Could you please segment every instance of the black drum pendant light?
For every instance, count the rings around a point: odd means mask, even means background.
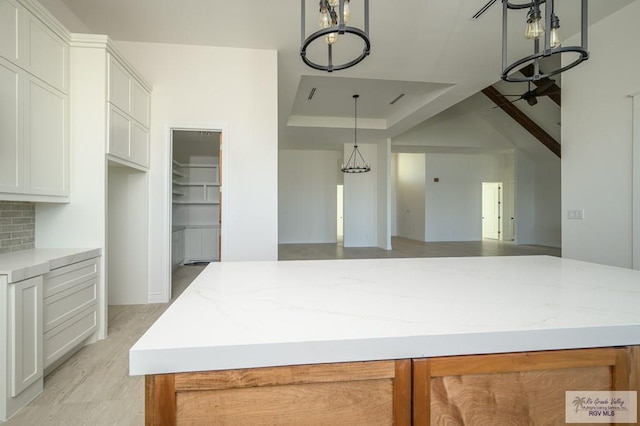
[[[346,164],[341,165],[341,171],[345,173],[365,173],[371,170],[370,164],[366,163],[363,157],[358,148],[357,139],[357,101],[359,97],[358,93],[353,95],[355,107],[354,119],[355,117],[354,134],[354,148]]]
[[[587,12],[587,0],[581,0],[581,44],[577,46],[563,46],[560,36],[560,20],[556,13],[554,6],[560,0],[536,0],[520,3],[507,0],[502,0],[503,6],[502,52],[502,79],[506,81],[517,82],[535,81],[558,74],[574,67],[589,58],[589,54],[587,50],[587,33],[588,29]],[[510,64],[508,58],[508,48],[507,31],[509,16],[519,14],[523,17],[519,21],[525,24],[524,38],[532,40],[533,48],[533,53]],[[566,65],[551,70],[547,69],[541,71],[540,60],[553,55],[562,55],[571,54],[576,58]],[[528,65],[533,65],[533,73],[527,76],[522,75],[516,72]]]
[[[369,35],[369,0],[353,0],[364,3],[364,29],[357,28],[349,25],[352,16],[350,4],[352,0],[319,0],[319,25],[320,29],[307,36],[306,31],[306,9],[305,4],[310,0],[301,0],[301,45],[300,54],[304,63],[314,69],[331,72],[350,68],[365,59],[370,53],[371,45]],[[360,38],[364,44],[361,52],[353,52],[353,59],[340,64],[333,64],[333,54],[334,46],[340,46],[340,40],[346,34],[351,34]],[[307,47],[316,42],[325,44],[327,48],[327,61],[322,63],[315,62],[308,57]],[[311,0],[314,5],[316,0]]]

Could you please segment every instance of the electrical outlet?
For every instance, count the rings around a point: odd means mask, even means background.
[[[584,219],[584,210],[580,209],[578,210],[568,210],[568,219]]]

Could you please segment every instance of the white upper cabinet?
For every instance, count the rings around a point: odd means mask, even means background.
[[[0,0],[0,55],[17,64],[20,58],[19,49],[19,29],[20,27],[19,22],[22,15],[21,10],[15,0]]]
[[[42,16],[31,2],[19,0],[0,0],[0,200],[68,202],[69,192],[69,127],[68,84],[69,46],[62,36],[68,35],[48,16]]]
[[[40,195],[52,195],[63,196],[69,193],[69,154],[67,121],[68,109],[68,99],[66,95],[43,83],[38,79],[31,77],[27,79],[27,85],[25,101],[26,107],[24,134],[26,151],[25,155],[27,176],[25,180],[25,188],[28,193]]]
[[[22,115],[21,101],[19,97],[21,79],[18,67],[0,58],[0,102],[0,192],[13,193],[22,191],[23,187],[22,167],[23,163],[23,151],[21,125]]]
[[[69,49],[68,44],[59,37],[39,20],[31,14],[25,14],[25,35],[26,51],[25,55],[26,69],[31,73],[57,89],[66,93],[68,88],[68,55]]]
[[[138,78],[117,58],[113,54],[109,54],[108,83],[109,119],[109,133],[108,154],[127,165],[146,170],[149,166],[149,113],[150,91],[143,86]]]
[[[113,56],[109,55],[109,74],[108,101],[119,108],[126,113],[130,113],[131,101],[131,78],[129,74],[120,63]]]

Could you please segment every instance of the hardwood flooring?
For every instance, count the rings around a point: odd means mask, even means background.
[[[337,259],[388,258],[433,257],[498,256],[537,255],[544,255],[561,256],[561,248],[527,245],[518,245],[512,242],[506,242],[494,240],[488,240],[468,242],[445,242],[427,243],[399,237],[392,237],[392,244],[393,250],[388,251],[378,248],[344,248],[341,243],[335,244],[279,244],[279,260]]]
[[[43,393],[7,422],[6,426],[58,425],[63,426],[76,425],[83,426],[140,425],[144,425],[144,377],[131,377],[128,373],[128,351],[135,342],[162,313],[170,304],[154,304],[150,305],[109,306],[109,334],[107,339],[83,348],[46,378]],[[560,249],[535,246],[519,246],[515,244],[495,241],[439,243],[424,243],[401,238],[394,238],[392,252],[376,248],[343,248],[341,244],[288,244],[279,246],[279,260],[308,259],[416,257],[514,255],[545,254],[560,256]],[[204,265],[178,267],[173,276],[173,301],[202,270]]]

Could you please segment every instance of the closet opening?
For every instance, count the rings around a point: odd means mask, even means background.
[[[222,134],[219,130],[197,129],[171,129],[172,162],[171,179],[172,194],[171,223],[171,261],[173,276],[178,269],[188,266],[202,267],[211,262],[220,261],[221,209],[221,142]],[[172,297],[182,289],[175,287],[181,284],[172,279]],[[189,271],[179,275],[192,275]]]

